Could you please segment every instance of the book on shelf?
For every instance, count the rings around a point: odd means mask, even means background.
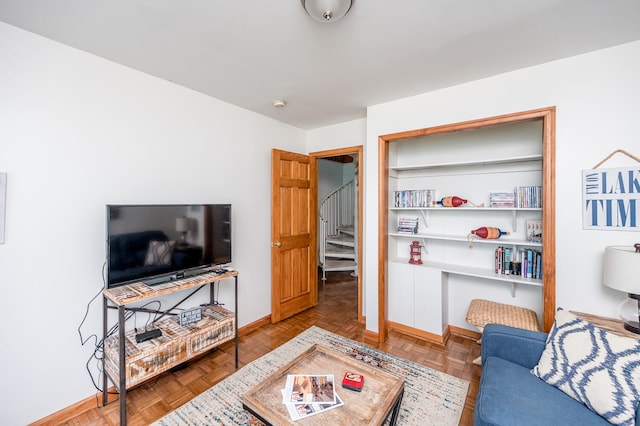
[[[512,253],[512,249],[507,247],[499,246],[495,251],[495,260],[494,271],[496,274],[500,274],[507,275],[511,274]]]
[[[418,233],[419,219],[416,217],[398,217],[397,232],[399,233],[416,234]]]
[[[527,219],[526,222],[526,238],[528,242],[534,242],[538,243],[542,241],[542,220],[534,219]]]
[[[525,278],[538,279],[542,279],[542,254],[540,251],[529,248],[521,250],[519,256],[521,260],[522,277]]]

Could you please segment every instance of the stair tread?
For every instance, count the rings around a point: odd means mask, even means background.
[[[357,266],[355,261],[351,260],[333,260],[327,259],[323,269],[326,271],[339,271],[352,270],[356,270]]]
[[[354,237],[349,235],[333,235],[331,236],[327,236],[326,241],[328,243],[345,246],[354,247],[355,245]]]
[[[351,257],[354,256],[355,252],[354,248],[352,247],[338,246],[327,246],[325,253],[327,255],[347,255]]]
[[[355,230],[354,225],[342,225],[337,227],[337,230],[341,232],[352,236],[355,235]]]

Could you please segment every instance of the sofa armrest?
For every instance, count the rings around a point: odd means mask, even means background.
[[[545,347],[547,337],[546,333],[527,330],[496,324],[488,324],[484,329],[482,336],[481,354],[483,365],[487,357],[494,356],[504,359],[523,366],[527,368],[533,368],[538,362]]]

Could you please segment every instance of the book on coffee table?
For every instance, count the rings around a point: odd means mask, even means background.
[[[291,374],[287,376],[285,387],[285,394],[283,400],[285,404],[327,403],[336,404],[336,399],[334,387],[334,375],[313,375]]]
[[[293,404],[284,404],[286,407],[292,421],[296,421],[331,409],[343,406],[344,403],[336,393],[335,395],[336,399],[336,403],[315,403]],[[282,395],[285,396],[286,391],[282,388]]]

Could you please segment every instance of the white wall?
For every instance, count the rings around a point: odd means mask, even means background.
[[[377,217],[378,201],[377,186],[378,136],[386,134],[555,105],[557,109],[556,162],[556,197],[557,305],[564,308],[615,317],[617,313],[617,304],[626,296],[601,285],[601,259],[605,246],[614,244],[631,245],[640,240],[639,232],[587,231],[582,229],[581,190],[581,170],[591,168],[611,152],[620,148],[640,156],[637,124],[640,113],[640,41],[493,77],[368,108],[365,156],[365,242],[364,281],[367,291],[367,329],[377,332],[377,292],[378,278]],[[610,167],[635,165],[623,156],[617,155],[604,165]]]
[[[270,314],[270,182],[270,148],[305,152],[305,132],[203,95],[0,23],[0,170],[8,174],[5,244],[0,245],[0,287],[4,304],[1,315],[4,342],[0,351],[0,417],[5,425],[29,423],[95,394],[85,366],[93,347],[81,346],[78,329],[88,302],[102,287],[102,268],[104,260],[105,203],[233,203],[233,265],[240,271],[239,326],[244,325]],[[82,330],[84,336],[101,335],[101,300],[95,299]],[[233,302],[231,286],[220,294],[222,301]]]

